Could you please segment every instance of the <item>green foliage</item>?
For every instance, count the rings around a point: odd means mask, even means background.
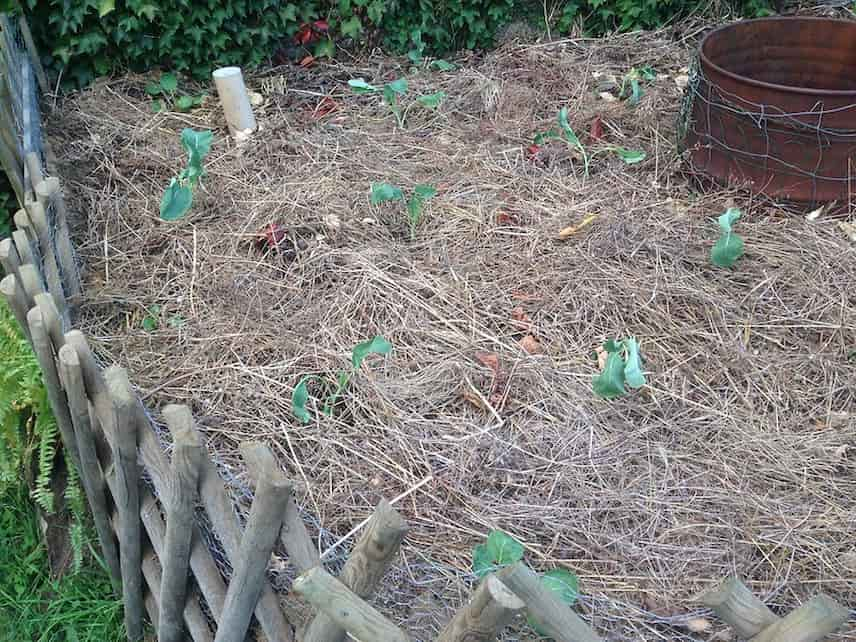
[[[311,375],[305,375],[299,382],[292,393],[292,413],[303,423],[308,423],[311,419],[311,415],[306,406],[310,397],[308,387],[310,383],[317,382],[326,393],[326,397],[323,411],[325,415],[332,416],[334,406],[349,384],[351,379],[368,356],[372,354],[389,354],[394,346],[381,336],[375,336],[374,338],[356,345],[352,350],[351,369],[338,371],[335,381],[328,378]]]
[[[101,642],[121,642],[124,638],[121,601],[113,594],[107,573],[95,559],[82,560],[82,552],[91,536],[80,522],[73,523],[70,534],[74,548],[74,572],[65,574],[58,580],[51,579],[47,552],[41,541],[37,516],[28,502],[21,482],[0,492],[0,640],[24,640],[36,642],[80,642],[97,640]]]
[[[711,250],[711,259],[714,264],[721,267],[730,267],[744,254],[744,242],[742,238],[733,232],[733,224],[741,217],[741,209],[731,207],[727,209],[718,219],[718,223],[721,230],[722,234]]]
[[[403,199],[403,193],[401,189],[390,184],[380,182],[382,183],[372,183],[371,188],[371,195],[370,199],[372,204],[375,205],[384,202]]]
[[[647,65],[640,68],[633,68],[622,78],[622,82],[619,91],[619,98],[626,98],[631,106],[635,106],[640,102],[643,92],[641,85],[641,81],[652,81],[656,79],[656,71],[650,66]]]
[[[622,341],[609,340],[603,344],[603,349],[608,355],[602,371],[593,381],[593,391],[599,396],[605,399],[612,399],[626,394],[625,384],[635,389],[645,386],[646,380],[642,370],[641,359],[639,352],[639,345],[635,338],[631,337]]]
[[[406,78],[402,77],[387,84],[380,88],[367,82],[363,78],[349,79],[348,84],[353,92],[359,95],[373,94],[378,92],[382,93],[383,99],[395,117],[400,128],[404,127],[407,108],[402,108],[401,98],[407,94],[409,87]],[[430,109],[436,109],[446,97],[446,92],[438,92],[430,94],[418,96],[415,102]]]
[[[475,546],[472,551],[473,559],[472,564],[474,574],[480,579],[493,572],[522,560],[524,553],[524,546],[513,537],[500,530],[491,530],[485,542]],[[555,568],[539,577],[542,584],[549,590],[555,593],[558,599],[569,606],[573,605],[579,594],[578,578],[575,574],[564,568]],[[547,634],[530,614],[527,621],[539,635],[546,636]]]
[[[556,26],[560,32],[567,33],[577,22],[581,23],[586,31],[596,36],[616,31],[629,31],[655,29],[680,19],[693,12],[710,10],[710,3],[699,0],[570,0],[563,3]],[[731,12],[737,15],[748,17],[759,17],[773,14],[772,2],[768,0],[733,0],[724,3]]]
[[[162,220],[172,221],[183,217],[192,205],[193,190],[204,173],[202,162],[209,151],[213,137],[212,131],[196,131],[185,127],[181,134],[181,143],[188,155],[188,163],[185,169],[176,177],[172,178],[170,183],[163,195],[160,206],[160,216]]]

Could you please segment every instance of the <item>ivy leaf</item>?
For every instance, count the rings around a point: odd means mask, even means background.
[[[348,84],[355,93],[360,94],[366,94],[379,91],[379,88],[368,83],[362,78],[355,79],[349,79]]]
[[[189,111],[195,104],[194,98],[190,96],[179,96],[174,104],[179,111],[184,112]]]
[[[174,178],[163,194],[160,206],[160,216],[162,220],[171,221],[181,218],[190,208],[192,204],[192,192],[190,188],[186,186],[181,186]]]
[[[623,344],[627,354],[624,369],[624,375],[626,383],[632,388],[636,389],[646,385],[646,379],[642,371],[638,341],[633,337],[624,340]]]
[[[560,601],[570,606],[576,601],[579,593],[578,579],[576,575],[565,569],[561,568],[557,568],[550,571],[540,577],[540,581],[546,588],[555,593]],[[549,635],[530,614],[526,617],[528,622],[538,635],[547,637]]]
[[[616,147],[612,150],[627,164],[635,164],[643,161],[646,157],[646,152],[642,150],[633,150],[621,147]]]
[[[314,47],[313,54],[316,58],[326,57],[330,59],[333,59],[335,55],[335,45],[332,39],[328,38],[319,41]]]
[[[718,219],[718,223],[723,233],[712,249],[711,254],[711,259],[714,264],[723,267],[731,267],[744,252],[744,243],[743,239],[732,231],[732,225],[741,217],[741,211],[737,208],[729,208]]]
[[[381,336],[375,336],[373,339],[359,344],[353,348],[352,355],[352,364],[355,370],[359,369],[365,358],[371,354],[387,354],[391,352],[393,347],[386,339]]]
[[[571,127],[568,118],[568,111],[567,107],[563,107],[559,112],[558,117],[558,123],[564,136],[568,142],[578,147],[581,146],[580,140]]]
[[[173,73],[165,73],[161,75],[160,81],[160,85],[163,91],[169,93],[176,91],[178,85],[178,81],[177,76]]]
[[[593,379],[593,391],[599,396],[605,399],[612,399],[621,396],[625,394],[624,383],[625,383],[624,364],[620,351],[613,352],[605,345],[604,347],[609,353],[602,373]]]
[[[200,94],[200,95],[192,97],[192,101],[194,106],[201,106],[205,98],[205,94]]]
[[[493,557],[486,544],[479,544],[473,548],[473,560],[472,564],[474,574],[480,579],[492,571],[495,567]]]
[[[431,62],[429,66],[432,69],[443,71],[453,71],[457,69],[456,65],[452,64],[447,61],[442,59],[438,59]]]
[[[432,94],[424,95],[418,97],[417,102],[422,105],[431,109],[436,109],[447,96],[446,92],[441,91]]]
[[[103,18],[110,13],[115,10],[115,0],[100,0],[98,7],[99,14],[99,18]]]
[[[309,396],[307,383],[317,378],[311,375],[307,375],[302,378],[294,389],[292,396],[292,414],[304,423],[308,423],[312,418],[306,407]]]
[[[385,86],[397,94],[402,95],[406,94],[408,90],[408,84],[407,79],[403,77],[389,83]]]
[[[362,32],[363,28],[360,18],[356,15],[352,15],[349,19],[342,22],[339,28],[340,32],[345,36],[357,40]]]
[[[371,188],[371,204],[378,204],[383,202],[403,199],[403,193],[401,189],[390,184],[386,183],[372,183]]]
[[[146,93],[152,96],[156,96],[160,94],[162,90],[161,91],[161,87],[158,83],[152,82],[148,82],[145,88]]]
[[[151,106],[153,113],[158,113],[163,110],[163,104],[161,100],[154,100]]]
[[[511,536],[500,530],[491,530],[488,536],[486,544],[489,553],[493,562],[500,566],[505,566],[516,562],[523,558],[524,550],[523,545]]]

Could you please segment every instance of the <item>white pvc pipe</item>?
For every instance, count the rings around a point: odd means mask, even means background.
[[[212,74],[230,132],[234,137],[238,131],[245,134],[256,129],[256,123],[245,84],[239,67],[225,67],[214,70]]]

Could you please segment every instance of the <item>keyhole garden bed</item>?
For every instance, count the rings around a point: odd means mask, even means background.
[[[166,93],[156,112],[146,88],[159,74],[107,79],[60,102],[49,124],[72,209],[82,215],[74,228],[87,283],[79,323],[104,359],[124,365],[149,407],[187,402],[240,501],[248,479],[236,446],[250,437],[268,442],[290,476],[302,482],[300,501],[323,551],[368,515],[378,500],[409,493],[396,504],[412,527],[376,604],[418,639],[430,639],[468,592],[474,549],[491,529],[501,529],[524,544],[528,563],[540,570],[564,567],[579,575],[579,607],[599,632],[620,639],[724,639],[720,623],[700,632],[692,596],[735,572],[782,612],[821,591],[850,606],[856,602],[856,403],[856,256],[848,214],[793,214],[741,191],[700,192],[683,170],[675,131],[695,42],[653,34],[542,44],[507,43],[495,52],[414,68],[407,59],[383,58],[279,68],[248,80],[261,130],[239,145],[230,139],[214,96],[169,103]],[[186,162],[180,134],[185,127],[214,134],[189,211],[173,222],[160,218],[161,195]],[[352,348],[378,335],[383,342],[354,369]]]

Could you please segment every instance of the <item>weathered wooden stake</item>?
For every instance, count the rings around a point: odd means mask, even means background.
[[[42,264],[48,289],[53,297],[58,308],[63,312],[68,308],[63,288],[63,280],[58,266],[56,252],[54,248],[45,211],[41,204],[36,201],[28,205],[29,220],[36,235],[37,243],[40,250]]]
[[[291,485],[276,466],[265,466],[264,470],[259,471],[259,480],[238,554],[233,560],[234,571],[228,587],[225,603],[215,642],[241,642],[246,634],[256,604],[259,598],[265,577],[265,571],[281,527],[287,498],[291,492]],[[242,454],[259,446],[254,444],[241,444]]]
[[[25,230],[17,229],[12,232],[12,239],[20,260],[22,266],[26,264],[33,265],[35,264],[35,260],[29,238]]]
[[[771,624],[776,622],[780,619],[736,577],[732,577],[725,580],[715,588],[704,593],[698,599],[702,604],[712,609],[719,617],[733,628],[741,638],[749,638],[759,633]]]
[[[436,639],[436,642],[491,642],[496,639],[497,633],[509,623],[517,612],[525,608],[525,604],[503,584],[497,575],[490,574],[480,583],[468,603],[458,610]]]
[[[37,196],[49,204],[44,207],[52,207],[54,216],[56,253],[56,259],[60,267],[65,288],[71,298],[76,297],[81,291],[81,284],[68,224],[68,212],[58,178],[50,177],[34,185]]]
[[[132,395],[125,370],[114,365],[103,372],[113,406],[112,424],[106,431],[112,446],[118,493],[114,496],[120,519],[120,564],[123,582],[123,596],[126,632],[129,640],[135,642],[143,637],[143,597],[141,567],[142,550],[139,488],[140,478],[137,460],[137,432],[134,417],[134,406],[136,402]]]
[[[293,584],[293,590],[313,606],[331,617],[339,627],[345,630],[358,640],[393,642],[410,642],[410,638],[399,628],[391,623],[379,612],[319,566],[312,569],[296,578]]]
[[[815,642],[834,632],[846,622],[849,616],[849,609],[845,608],[828,596],[821,594],[816,596],[778,621],[772,624],[751,639],[751,642]]]
[[[20,283],[14,274],[9,274],[0,281],[0,292],[6,299],[15,317],[24,333],[32,344],[32,341],[26,316],[27,312],[27,306],[26,295]]]
[[[163,569],[160,602],[159,642],[181,642],[183,634],[183,609],[186,599],[189,563],[199,471],[203,451],[199,437],[194,429],[190,409],[185,406],[169,405],[163,409],[163,415],[175,436],[172,462],[173,482],[170,496],[164,499],[166,506],[166,534],[163,554],[160,558]]]
[[[6,275],[17,274],[21,263],[17,250],[10,238],[0,239],[0,263]]]
[[[117,546],[110,523],[110,516],[103,473],[97,456],[95,437],[90,420],[89,405],[84,387],[80,364],[76,351],[70,345],[63,345],[59,351],[58,358],[71,414],[80,460],[80,473],[105,561],[110,574],[113,587],[117,594],[121,592],[121,573]]]
[[[534,572],[522,563],[519,562],[504,569],[502,580],[526,605],[527,609],[534,619],[536,619],[546,632],[558,642],[601,642],[601,640],[577,614],[557,598],[555,594],[543,585]]]
[[[362,599],[369,599],[398,550],[401,543],[408,529],[406,522],[385,500],[381,500],[366,528],[350,555],[343,569],[339,580]],[[322,611],[317,614],[304,633],[303,642],[343,642],[347,633],[328,615]]]

